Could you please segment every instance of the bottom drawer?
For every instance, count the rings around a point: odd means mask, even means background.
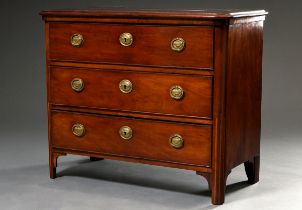
[[[211,126],[163,122],[147,120],[123,118],[121,117],[113,117],[65,112],[53,111],[51,114],[51,143],[52,147],[85,151],[96,152],[107,154],[125,156],[167,162],[172,162],[203,166],[211,166]]]

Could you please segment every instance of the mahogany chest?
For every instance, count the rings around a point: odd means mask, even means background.
[[[226,179],[233,168],[243,162],[249,183],[253,184],[259,181],[261,104],[262,41],[263,23],[267,13],[263,10],[251,11],[226,10],[222,11],[178,11],[144,10],[128,11],[127,10],[99,10],[41,11],[45,23],[49,136],[49,156],[50,178],[56,178],[57,158],[62,155],[71,154],[89,156],[92,160],[104,158],[164,166],[195,171],[207,179],[212,195],[212,204],[223,204],[225,195]]]

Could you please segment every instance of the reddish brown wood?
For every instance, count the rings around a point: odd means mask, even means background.
[[[144,164],[160,166],[169,167],[188,170],[195,171],[197,171],[205,173],[211,173],[213,168],[209,167],[190,165],[176,162],[168,161],[164,162],[146,159],[147,158],[137,157],[131,157],[120,155],[110,154],[106,154],[97,152],[89,151],[82,151],[73,149],[69,149],[57,148],[53,147],[53,151],[64,152],[68,154],[75,155],[87,156],[88,157],[92,156],[107,159],[123,161],[131,162],[136,163],[140,163]]]
[[[88,63],[82,62],[84,63],[75,62],[53,61],[49,61],[50,65],[56,67],[65,67],[86,68],[96,69],[111,70],[132,71],[144,72],[163,73],[181,74],[188,75],[192,75],[210,76],[214,75],[214,72],[210,69],[199,69],[180,67],[170,67],[162,66],[158,67],[154,66],[132,65],[122,64],[124,65],[118,64],[106,64],[92,63]]]
[[[226,166],[228,170],[260,154],[260,138],[261,116],[261,102],[262,48],[262,33],[263,21],[245,24],[231,25],[229,29],[229,36],[228,41],[229,45],[228,52],[227,75],[226,79],[227,83],[226,104],[226,136],[227,140],[226,155]]]
[[[153,66],[174,66],[200,68],[212,68],[213,64],[213,28],[206,26],[202,27],[182,26],[173,27],[171,26],[150,26],[127,25],[123,24],[119,25],[115,24],[96,24],[88,23],[84,24],[80,23],[71,24],[61,23],[50,23],[50,53],[50,59],[53,60],[85,62],[130,64],[137,65],[139,64]],[[176,52],[171,50],[170,43],[175,37],[182,37],[186,42],[186,48],[181,52]],[[133,36],[133,44],[128,47],[122,46],[119,42],[119,36],[125,32],[130,32]],[[82,47],[73,47],[70,43],[71,35],[81,33],[84,38],[84,43]]]
[[[194,116],[206,118],[211,118],[212,112],[212,77],[194,77],[182,75],[169,74],[143,73],[124,71],[107,71],[90,69],[62,68],[51,68],[50,101],[53,104],[81,106],[82,107],[93,107],[136,112],[141,113],[154,113],[185,116]],[[170,95],[170,88],[176,85],[180,85],[184,90],[184,95],[183,99],[179,100],[172,99]],[[84,90],[78,93],[72,89],[70,83],[75,78],[81,78],[84,82]],[[129,93],[123,93],[119,88],[119,82],[126,79],[130,80],[134,89]]]
[[[213,119],[213,151],[212,156],[213,172],[210,178],[212,198],[212,203],[218,205],[224,203],[226,181],[225,162],[225,137],[224,133],[225,127],[225,72],[225,59],[227,44],[226,40],[228,35],[226,26],[223,28],[215,28],[215,63],[214,86],[214,97],[213,106],[214,110]]]
[[[53,146],[57,148],[72,149],[83,151],[93,151],[108,154],[114,154],[132,157],[142,157],[152,160],[177,162],[200,166],[210,166],[211,154],[211,126],[181,124],[177,124],[140,120],[102,116],[88,115],[63,112],[52,112],[51,120],[52,126],[51,130]],[[182,149],[174,149],[169,143],[170,136],[176,133],[181,135],[185,141]],[[129,140],[122,139],[119,134],[119,129],[123,126],[128,126],[132,128],[133,132],[133,137]],[[85,126],[85,136],[81,137],[77,137],[72,133],[71,128],[75,123],[79,123]]]
[[[91,18],[93,17],[110,18],[112,22],[115,18],[124,18],[124,22],[127,22],[127,19],[143,19],[147,18],[154,19],[168,19],[175,20],[175,19],[179,20],[184,19],[193,20],[200,19],[205,20],[238,18],[243,17],[251,17],[255,16],[264,15],[268,13],[263,10],[243,10],[239,9],[221,10],[201,10],[197,9],[191,10],[171,10],[154,10],[150,9],[146,10],[142,9],[130,10],[123,8],[109,8],[107,9],[101,9],[79,10],[53,10],[49,11],[45,10],[40,13],[44,18],[51,17],[60,17]]]
[[[46,43],[49,131],[50,175],[54,179],[58,156],[68,154],[82,155],[97,158],[120,160],[193,170],[207,179],[211,191],[213,204],[220,204],[224,203],[227,176],[235,166],[244,163],[249,183],[253,184],[259,181],[260,152],[261,86],[262,30],[266,12],[262,10],[256,11],[239,11],[235,10],[213,11],[137,11],[115,10],[92,10],[88,11],[45,11],[41,13],[46,23]],[[170,41],[174,36],[182,36],[188,42],[185,51],[178,53],[171,52]],[[177,84],[185,88],[185,97],[180,101],[173,101],[169,95],[169,86]],[[180,133],[185,138],[185,146],[178,150],[171,147],[168,142],[169,136],[174,133]],[[119,34],[126,31],[134,34],[134,44],[130,47],[122,47],[118,41]],[[121,79],[130,79],[134,85],[133,93],[123,95],[117,87]],[[70,87],[70,80],[75,77],[84,78],[85,88],[81,93],[74,93]],[[117,129],[126,124],[134,129],[134,137],[128,141],[121,139]],[[74,33],[84,34],[85,42],[81,48],[75,48],[70,45],[70,36]],[[79,138],[72,135],[71,126],[75,123],[83,123],[86,128],[86,136]]]
[[[210,25],[215,26],[222,26],[229,21],[244,18],[254,17],[266,15],[268,13],[263,10],[248,11],[238,10],[183,10],[179,11],[175,10],[130,10],[114,8],[112,9],[84,10],[66,10],[46,11],[42,11],[41,14],[46,22],[79,22],[102,23],[124,23],[140,25],[144,24],[161,25],[194,25],[199,26],[203,25],[208,26]]]
[[[56,173],[57,161],[60,156],[66,156],[67,154],[68,153],[57,152],[51,151],[50,156],[50,162],[49,166],[50,170],[49,169],[50,173],[50,177],[51,179],[55,179],[56,177]]]
[[[244,17],[233,19],[232,18],[229,22],[230,25],[241,24],[246,24],[254,22],[259,22],[260,20],[260,22],[265,20],[265,16],[257,16],[253,17]]]
[[[184,123],[192,123],[199,124],[212,125],[213,120],[209,119],[199,118],[194,117],[182,116],[165,115],[156,113],[141,113],[126,111],[114,110],[102,109],[87,107],[81,107],[71,106],[50,104],[51,108],[55,110],[76,111],[74,112],[88,113],[97,114],[108,115],[126,117],[132,117],[140,119],[144,119],[161,120],[173,122]]]
[[[134,19],[130,18],[129,19],[121,18],[102,18],[98,17],[94,18],[95,17],[88,18],[78,17],[61,17],[49,16],[44,18],[45,21],[52,22],[64,22],[69,23],[67,22],[88,23],[110,23],[121,24],[128,23],[126,24],[145,25],[165,25],[174,26],[172,25],[178,26],[182,25],[189,26],[220,26],[224,24],[223,21],[204,19],[205,20],[197,19],[193,20],[187,19],[169,19],[171,18],[165,19],[146,19],[138,18]]]

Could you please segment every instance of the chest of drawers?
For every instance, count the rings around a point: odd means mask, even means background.
[[[55,179],[58,156],[69,154],[89,156],[92,160],[104,158],[172,167],[194,171],[207,179],[212,195],[212,204],[223,204],[227,177],[233,168],[242,163],[244,164],[249,183],[256,183],[259,179],[261,101],[262,31],[266,12],[262,10],[258,11],[151,11],[102,10],[66,11],[41,11],[45,23],[49,136],[49,157],[50,177]]]

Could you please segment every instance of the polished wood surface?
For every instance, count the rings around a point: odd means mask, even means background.
[[[159,120],[172,122],[183,123],[193,123],[197,124],[212,125],[214,120],[210,119],[209,119],[193,117],[174,115],[167,115],[156,113],[142,113],[126,111],[108,109],[104,109],[89,107],[82,107],[67,105],[60,105],[50,104],[51,109],[56,110],[72,111],[76,112],[85,113],[99,114],[117,116],[128,117],[142,119],[146,119]]]
[[[84,68],[99,69],[108,70],[135,71],[142,72],[163,73],[181,74],[188,75],[214,76],[214,71],[207,69],[199,69],[189,68],[177,67],[173,67],[159,66],[161,67],[153,66],[143,66],[139,65],[137,66],[133,65],[121,64],[111,64],[89,63],[67,62],[63,61],[49,61],[49,65],[51,66],[58,67],[67,67]]]
[[[53,17],[85,17],[83,18],[92,17],[99,17],[106,18],[110,17],[111,19],[118,18],[154,18],[163,19],[167,18],[174,19],[203,19],[225,19],[245,17],[262,16],[268,13],[264,10],[252,10],[230,9],[228,10],[224,9],[222,10],[216,9],[209,10],[211,9],[202,10],[196,9],[192,10],[188,9],[177,10],[169,9],[171,10],[142,9],[130,10],[126,8],[106,8],[102,9],[78,10],[45,10],[40,13],[44,18]]]
[[[225,78],[226,73],[225,64],[225,59],[227,48],[227,43],[228,27],[222,28],[215,28],[215,67],[214,82],[213,105],[213,136],[212,159],[212,165],[213,171],[210,175],[201,173],[200,175],[204,175],[208,181],[211,186],[209,189],[211,189],[211,198],[213,204],[221,204],[224,202],[226,183],[225,158],[225,151],[226,139],[224,134],[225,130],[225,93],[226,89]]]
[[[93,107],[106,109],[126,111],[139,113],[153,113],[169,115],[192,116],[211,119],[212,113],[212,77],[204,76],[192,76],[169,74],[161,74],[140,72],[119,71],[95,69],[67,68],[51,68],[50,75],[51,80],[50,89],[50,103],[61,105],[70,105],[84,107]],[[176,85],[181,86],[184,90],[184,95],[182,99],[178,100],[173,99],[170,95],[170,88]],[[72,89],[70,83],[75,78],[81,78],[84,83],[84,88],[81,92],[77,92]],[[132,91],[129,93],[123,93],[119,87],[119,83],[123,80],[129,80],[132,84]]]
[[[207,179],[211,193],[212,203],[218,205],[224,203],[227,177],[235,166],[243,164],[249,183],[254,184],[259,181],[260,153],[262,48],[263,24],[267,12],[263,10],[252,11],[230,10],[190,10],[174,11],[144,10],[130,11],[126,9],[106,9],[102,10],[41,11],[45,24],[49,134],[49,158],[50,178],[56,178],[57,157],[69,154],[87,156],[94,160],[98,158],[104,158],[191,170]],[[174,37],[183,37],[186,41],[186,49],[181,52],[171,51],[170,42]],[[131,32],[134,38],[133,45],[124,48],[119,42],[119,35],[124,32]],[[172,85],[179,85],[184,88],[185,94],[181,100],[172,99],[169,92]],[[184,146],[178,150],[169,144],[169,137],[175,133],[180,134],[184,140]],[[121,139],[118,128],[126,125],[133,129],[133,137],[129,140]],[[134,89],[129,93],[122,93],[119,89],[119,82],[125,79],[131,80]],[[80,47],[73,47],[70,43],[70,36],[80,33],[84,36],[84,44]],[[82,91],[76,92],[71,89],[70,83],[73,78],[81,78],[85,85]],[[76,137],[72,132],[72,126],[76,123],[84,124],[86,134],[82,137]]]
[[[261,116],[261,112],[262,60],[262,34],[263,22],[255,22],[251,23],[231,26],[229,30],[229,39],[227,77],[226,76],[227,87],[226,98],[227,96],[226,107],[226,136],[228,143],[226,146],[226,168],[230,169],[250,159],[260,155],[260,138]]]
[[[51,123],[52,143],[53,147],[58,148],[71,149],[83,151],[92,151],[106,154],[121,155],[131,157],[140,157],[152,160],[167,162],[177,162],[191,165],[206,166],[210,166],[211,162],[211,126],[167,123],[162,122],[113,117],[82,114],[63,112],[52,112],[51,117]],[[177,149],[173,148],[169,142],[169,138],[174,134],[178,134],[182,136],[184,140],[184,144],[183,148]],[[133,135],[131,139],[127,140],[120,137],[119,130],[122,126],[128,126],[132,128]],[[85,135],[81,137],[75,136],[72,132],[72,126],[77,123],[82,124],[85,128]]]
[[[136,25],[114,24],[101,24],[85,23],[87,24],[75,23],[70,24],[62,23],[50,23],[50,60],[54,60],[80,62],[113,63],[154,66],[186,67],[212,69],[213,63],[213,28],[206,26],[202,27],[182,26],[173,27],[171,26],[158,26],[146,25],[140,26]],[[181,37],[186,41],[185,49],[181,52],[176,52],[171,49],[170,45],[172,40],[177,37]],[[125,32],[131,33],[133,37],[133,41],[132,45],[127,47],[123,46],[119,43],[119,36]],[[85,41],[81,47],[75,47],[70,44],[70,39],[73,34],[81,34]]]

